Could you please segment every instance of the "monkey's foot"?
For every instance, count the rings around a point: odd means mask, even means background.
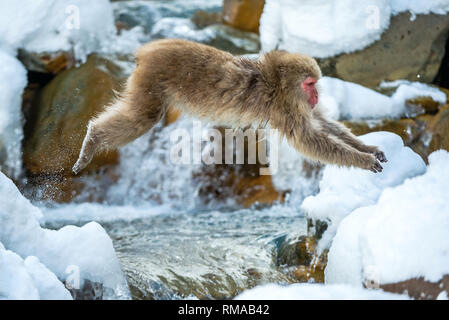
[[[79,173],[79,172],[85,168],[90,161],[90,160],[85,159],[81,158],[79,158],[72,168],[72,172],[73,171],[75,175]]]

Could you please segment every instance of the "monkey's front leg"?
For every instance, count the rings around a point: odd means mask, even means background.
[[[331,120],[325,118],[321,113],[317,112],[314,116],[319,120],[324,130],[329,132],[344,142],[360,151],[369,153],[374,154],[379,161],[384,163],[388,161],[383,151],[382,151],[376,146],[372,146],[366,145],[353,134],[352,134],[348,128],[341,124],[335,121]]]
[[[375,155],[370,153],[360,151],[322,130],[314,129],[307,119],[302,119],[290,132],[287,136],[290,143],[299,151],[312,158],[326,163],[349,167],[353,166],[369,170],[376,173],[383,170]]]

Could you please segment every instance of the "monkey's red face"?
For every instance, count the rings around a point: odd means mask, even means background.
[[[305,93],[307,94],[308,98],[308,102],[311,108],[313,109],[318,102],[318,92],[316,88],[317,79],[313,77],[308,77],[302,82],[301,86]]]

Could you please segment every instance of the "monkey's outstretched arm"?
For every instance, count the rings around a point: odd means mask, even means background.
[[[381,162],[387,162],[385,154],[376,146],[366,145],[353,134],[351,132],[348,128],[336,121],[328,119],[323,115],[319,112],[315,112],[314,116],[320,123],[324,129],[345,143],[351,146],[360,151],[374,154],[377,159]]]
[[[314,159],[327,163],[350,167],[351,166],[357,167],[375,172],[381,172],[383,168],[379,163],[374,155],[370,153],[362,152],[350,145],[344,143],[336,137],[327,133],[322,129],[313,127],[310,119],[305,119],[301,117],[286,135],[289,142],[300,152]]]

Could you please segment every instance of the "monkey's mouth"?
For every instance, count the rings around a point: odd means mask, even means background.
[[[311,108],[313,109],[318,102],[318,96],[316,95],[314,95],[310,97],[308,101]]]

